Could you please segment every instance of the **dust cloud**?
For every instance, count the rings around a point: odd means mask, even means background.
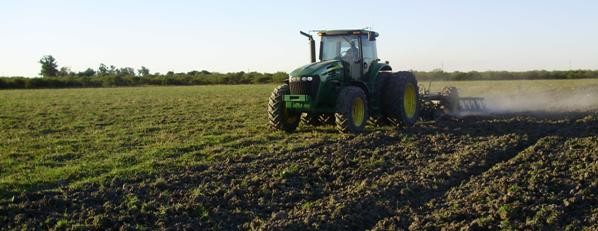
[[[536,112],[579,112],[594,111],[598,110],[598,87],[574,89],[562,89],[551,91],[531,93],[520,93],[501,96],[489,96],[485,97],[485,102],[486,108],[489,113],[514,113],[535,111]]]

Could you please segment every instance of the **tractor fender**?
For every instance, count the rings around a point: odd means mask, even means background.
[[[378,77],[379,73],[383,71],[392,71],[392,67],[390,65],[383,63],[376,63],[372,65],[368,71],[367,76],[369,76],[371,80],[373,80]]]
[[[358,81],[352,80],[354,81],[350,81],[349,85],[351,86],[355,86],[361,88],[364,92],[367,95],[365,96],[369,96],[369,90],[367,86],[364,82],[360,81]]]

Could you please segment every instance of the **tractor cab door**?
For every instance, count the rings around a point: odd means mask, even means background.
[[[356,80],[360,80],[363,76],[362,51],[360,37],[356,36],[344,36],[344,41],[342,41],[340,45],[341,59],[349,65],[349,73],[352,79]]]
[[[361,37],[363,55],[362,53],[363,73],[365,74],[367,73],[369,69],[374,63],[378,61],[376,45],[376,43],[375,39],[368,39],[368,35],[365,35]]]

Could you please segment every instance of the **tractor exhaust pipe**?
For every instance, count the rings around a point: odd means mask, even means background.
[[[312,35],[309,34],[302,31],[300,31],[300,34],[304,36],[308,37],[309,41],[310,51],[310,59],[311,63],[315,63],[316,62],[315,45],[315,40],[314,40]]]

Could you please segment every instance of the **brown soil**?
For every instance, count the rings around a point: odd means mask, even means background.
[[[597,196],[598,162],[598,113],[555,113],[549,114],[508,115],[443,119],[436,122],[421,123],[406,131],[378,132],[315,144],[308,148],[287,153],[265,153],[220,161],[177,171],[165,171],[157,175],[137,176],[126,180],[114,179],[101,185],[87,185],[81,189],[65,189],[27,193],[0,200],[0,226],[7,229],[34,228],[45,229],[57,227],[65,220],[66,227],[90,229],[132,229],[151,228],[202,229],[325,229],[329,230],[356,229],[491,229],[505,228],[526,229],[596,229],[598,222]]]

